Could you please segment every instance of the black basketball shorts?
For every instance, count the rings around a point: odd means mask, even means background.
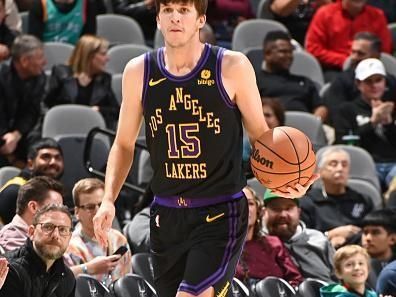
[[[178,290],[197,295],[210,287],[214,287],[216,297],[226,297],[231,288],[231,283],[243,246],[247,230],[248,213],[247,200],[241,191],[240,197],[214,205],[188,208],[190,202],[181,201],[187,207],[171,207],[159,204],[157,196],[152,205],[150,215],[150,241],[154,267],[155,286],[159,297],[175,297]],[[176,203],[180,204],[181,196]]]

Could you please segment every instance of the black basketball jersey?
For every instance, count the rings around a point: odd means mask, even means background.
[[[242,128],[240,111],[227,95],[221,80],[221,65],[224,49],[205,44],[203,52],[196,66],[189,74],[182,76],[174,76],[166,70],[164,60],[164,48],[145,54],[144,84],[142,98],[146,130],[146,139],[150,154],[154,174],[151,186],[154,194],[161,196],[181,196],[193,198],[217,196],[236,193],[244,187],[245,183],[242,167]]]

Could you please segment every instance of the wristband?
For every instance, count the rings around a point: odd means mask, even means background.
[[[89,274],[88,271],[87,265],[84,264],[80,267],[82,268],[82,273],[87,274]]]

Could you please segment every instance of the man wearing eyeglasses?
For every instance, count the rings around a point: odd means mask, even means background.
[[[101,204],[104,192],[104,184],[101,180],[93,178],[87,178],[81,180],[76,183],[72,191],[75,208],[75,215],[79,221],[74,231],[67,251],[67,255],[71,261],[71,269],[76,276],[82,273],[91,275],[101,282],[106,285],[131,272],[131,253],[126,238],[118,231],[114,229],[110,229],[108,236],[108,248],[101,247],[94,236],[93,219]],[[113,253],[122,246],[127,246],[126,253]]]
[[[39,209],[49,204],[63,204],[63,199],[62,195],[63,191],[63,187],[61,183],[49,177],[43,176],[39,176],[31,179],[21,186],[18,195],[16,205],[16,213],[11,222],[3,227],[0,231],[0,246],[2,246],[5,251],[10,251],[20,247],[23,245],[28,237],[28,227],[32,224],[34,215]]]
[[[0,297],[34,297],[38,296],[55,297],[74,297],[76,281],[72,272],[65,264],[62,257],[69,243],[72,232],[72,220],[71,215],[65,206],[54,204],[50,204],[39,210],[35,215],[32,223],[29,227],[28,232],[29,237],[24,245],[20,248],[8,254],[7,257],[9,264],[9,271],[4,284],[0,291]]]

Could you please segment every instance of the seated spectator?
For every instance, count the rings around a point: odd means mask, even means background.
[[[16,203],[17,206],[16,213],[11,222],[0,229],[0,244],[4,249],[6,251],[10,251],[20,247],[24,244],[28,236],[28,227],[32,224],[34,216],[39,209],[49,204],[63,204],[63,186],[57,181],[45,176],[39,176],[31,179],[21,186],[18,195]]]
[[[76,282],[72,272],[65,264],[62,257],[69,243],[72,231],[72,218],[68,210],[65,206],[51,204],[43,208],[36,213],[28,230],[29,237],[23,246],[6,255],[10,268],[4,284],[0,291],[0,297],[18,296],[29,297],[39,296],[74,297],[75,293]]]
[[[298,0],[270,0],[269,8],[270,12],[274,15],[274,19],[284,24],[287,28],[290,33],[292,38],[299,42],[302,45],[304,45],[305,39],[305,35],[312,18],[317,9],[321,6],[333,2],[330,0],[308,0],[304,1]]]
[[[293,48],[290,37],[287,32],[279,31],[272,31],[267,34],[264,41],[263,47],[265,64],[265,68],[258,73],[256,73],[257,83],[261,96],[268,97],[274,97],[278,98],[286,110],[294,110],[308,112],[312,113],[324,121],[327,115],[327,108],[324,106],[313,81],[306,77],[292,74],[289,72],[293,59]]]
[[[101,113],[105,119],[106,123],[109,128],[115,128],[118,117],[119,105],[111,87],[111,75],[104,71],[108,58],[107,52],[109,43],[103,38],[91,35],[84,35],[79,40],[69,60],[67,65],[56,65],[53,67],[49,83],[49,90],[45,100],[46,105],[50,108],[57,105],[64,104],[80,104],[90,106],[95,110]]]
[[[146,40],[149,41],[153,41],[157,26],[156,21],[156,17],[155,0],[111,0],[113,9],[115,13],[128,16],[132,18],[138,22],[142,29]]]
[[[383,268],[390,262],[396,259],[396,254],[395,256],[394,251],[396,240],[396,211],[389,209],[378,209],[366,215],[362,221],[361,225],[362,229],[362,245],[371,257],[370,264],[371,268],[370,281],[374,289],[377,278]]]
[[[369,256],[363,248],[357,245],[348,245],[337,250],[334,257],[334,263],[336,274],[341,283],[339,284],[331,284],[320,288],[320,297],[352,297],[356,296],[369,297],[377,297],[375,292],[367,288],[365,284],[368,277],[370,267],[369,262]]]
[[[326,233],[329,239],[336,248],[351,242],[360,242],[360,233],[361,229],[358,227],[364,217],[373,210],[373,203],[371,199],[347,186],[349,177],[350,161],[350,156],[345,150],[335,147],[330,147],[323,152],[322,157],[317,165],[321,178],[322,186],[319,188],[313,188],[307,192],[306,197],[300,199],[300,203],[302,211],[302,220],[306,223],[308,228],[313,228]]]
[[[128,246],[126,238],[118,231],[114,229],[109,229],[107,248],[99,245],[95,237],[93,226],[93,218],[101,204],[104,193],[104,183],[98,179],[90,178],[85,178],[76,183],[73,189],[73,196],[75,207],[75,214],[79,222],[76,226],[71,238],[67,253],[73,263],[71,269],[76,277],[82,273],[92,275],[101,282],[106,285],[131,272],[131,253]],[[123,255],[113,254],[120,246],[126,246],[129,250]]]
[[[376,164],[377,173],[384,190],[388,187],[393,177],[396,176],[396,131],[394,107],[394,98],[390,101],[386,101],[383,97],[386,87],[385,80],[386,74],[384,66],[380,60],[370,58],[360,62],[356,68],[355,73],[356,84],[360,94],[351,102],[347,102],[341,105],[335,117],[334,125],[336,132],[336,141],[342,144],[342,137],[351,134],[359,136],[360,140],[359,145],[370,153]]]
[[[248,229],[245,244],[238,264],[236,270],[236,277],[242,281],[251,289],[254,284],[268,276],[274,276],[282,278],[289,282],[293,287],[297,287],[304,279],[295,265],[287,249],[279,238],[275,236],[263,235],[262,230],[262,215],[263,205],[262,198],[258,197],[252,188],[246,186],[243,191],[247,199],[249,208],[248,225]]]
[[[270,235],[279,237],[285,244],[304,278],[316,278],[328,282],[332,282],[336,279],[333,270],[332,258],[335,251],[329,241],[323,233],[313,229],[306,228],[305,224],[300,219],[300,215],[299,200],[293,199],[289,199],[276,196],[271,191],[267,190],[264,196],[264,223],[268,233]]]
[[[366,4],[366,0],[339,0],[334,3],[326,5],[320,8],[314,16],[308,29],[306,37],[306,49],[319,60],[325,70],[336,71],[340,71],[349,54],[353,36],[359,32],[367,31],[377,35],[382,42],[382,50],[388,53],[392,53],[392,38],[389,30],[387,27],[387,21],[383,12],[378,9]],[[332,81],[331,77],[328,74],[327,81]]]
[[[349,57],[351,62],[349,67],[345,70],[339,73],[331,83],[330,87],[324,95],[324,102],[329,109],[332,118],[341,103],[353,101],[360,93],[355,82],[355,69],[359,62],[368,58],[380,58],[382,43],[380,39],[375,34],[368,32],[359,32],[354,36]],[[387,100],[393,99],[396,92],[396,78],[392,75],[386,73],[386,89],[383,98]]]
[[[3,285],[7,276],[9,270],[8,266],[8,262],[6,258],[0,258],[0,290]]]
[[[98,4],[102,1],[94,0],[34,0],[31,9],[29,10],[28,25],[29,34],[33,35],[45,42],[53,41],[58,42],[63,42],[72,44],[76,44],[81,36],[85,34],[96,34],[96,17],[99,12]]]
[[[6,12],[6,0],[1,0],[0,3],[0,61],[6,60],[9,57],[10,53],[10,49],[13,42],[17,34],[18,33],[14,31],[7,25],[6,21],[7,17]]]
[[[376,292],[381,296],[389,295],[392,296],[396,296],[396,285],[395,281],[396,275],[396,260],[394,260],[383,268],[383,269],[378,277],[376,288]]]
[[[43,49],[43,45],[36,37],[29,35],[20,35],[15,39],[11,49],[11,59],[10,63],[4,63],[0,65],[0,166],[7,164],[23,166],[26,159],[27,150],[33,138],[34,128],[38,122],[41,113],[40,106],[45,90],[46,79],[43,69],[46,62]]]
[[[27,160],[27,166],[23,169],[19,175],[9,180],[0,190],[0,220],[7,225],[12,219],[16,212],[16,203],[19,189],[24,184],[32,177],[41,175],[50,177],[54,179],[59,180],[63,174],[64,166],[62,149],[56,141],[50,138],[44,138],[34,143],[29,149]]]

